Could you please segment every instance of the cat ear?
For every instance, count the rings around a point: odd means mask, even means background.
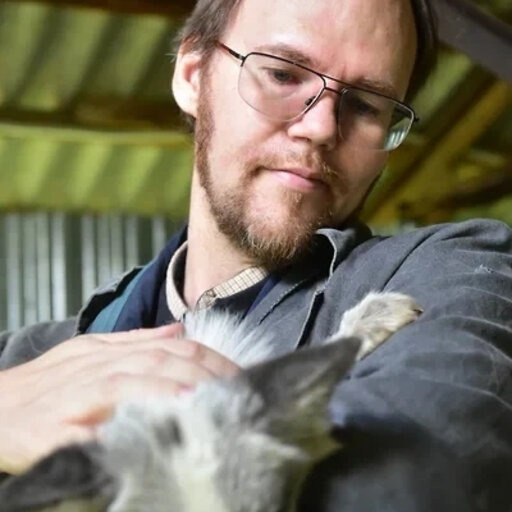
[[[73,445],[58,450],[41,460],[26,472],[16,476],[8,477],[0,486],[0,503],[2,512],[24,512],[41,510],[51,506],[63,506],[69,503],[69,510],[104,511],[107,507],[114,494],[114,480],[105,470],[102,463],[102,448],[97,442],[80,445]],[[71,504],[77,507],[72,509]]]
[[[264,404],[261,411],[254,411],[253,416],[250,420],[253,424],[263,424],[267,433],[286,441],[301,444],[301,439],[313,441],[317,438],[327,438],[330,431],[328,416],[328,402],[336,386],[349,371],[356,359],[361,343],[358,338],[344,338],[340,341],[320,346],[302,349],[282,357],[256,365],[245,370],[240,376],[254,393],[262,398]]]

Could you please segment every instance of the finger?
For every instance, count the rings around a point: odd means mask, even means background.
[[[93,338],[109,343],[117,343],[143,341],[152,339],[173,338],[182,335],[183,331],[183,325],[180,323],[174,323],[154,328],[144,328],[127,331],[112,333],[100,333],[92,335]]]
[[[149,351],[157,349],[161,349],[181,357],[191,358],[194,357],[197,352],[196,342],[192,342],[181,338],[175,338],[165,337],[163,338],[155,338],[143,340],[143,343],[139,343],[139,340],[133,341],[128,341],[121,343],[112,343],[106,348],[116,350],[115,354],[131,352]],[[107,353],[105,349],[105,354]]]
[[[126,373],[117,373],[111,377],[103,387],[99,386],[87,397],[86,403],[83,402],[67,411],[67,424],[92,428],[108,420],[113,414],[116,407],[125,402],[145,400],[153,396],[173,397],[183,392],[191,389],[192,387],[166,377]]]
[[[240,367],[232,361],[218,352],[198,342],[191,340],[181,339],[179,340],[173,340],[169,345],[174,345],[177,341],[181,345],[180,349],[183,353],[188,352],[188,355],[182,355],[194,361],[195,361],[218,377],[226,377],[226,378],[234,376],[240,371]]]
[[[186,342],[180,339],[149,339],[142,342],[135,342],[109,343],[98,350],[81,351],[67,358],[65,365],[59,364],[59,375],[69,377],[74,375],[76,379],[82,374],[89,374],[96,379],[113,371],[129,371],[135,373],[139,373],[143,371],[151,371],[171,357],[193,360],[197,350],[194,343]]]
[[[192,358],[181,357],[159,348],[153,350],[129,354],[113,362],[109,362],[106,366],[105,371],[107,371],[112,375],[119,373],[137,374],[171,379],[185,385],[194,386],[201,381],[210,379],[218,376],[213,371],[199,362]],[[100,367],[99,372],[103,371]]]
[[[122,352],[134,351],[132,352],[149,351],[160,348],[171,354],[186,358],[193,359],[199,362],[204,360],[207,364],[211,363],[215,365],[215,361],[210,361],[213,359],[221,359],[228,363],[235,364],[221,354],[212,349],[205,346],[199,342],[192,340],[181,338],[163,337],[165,338],[153,338],[143,339],[144,343],[139,343],[140,340],[128,341],[121,343],[111,343],[109,347]]]
[[[99,381],[116,372],[143,373],[147,374],[164,372],[167,377],[175,377],[171,372],[175,370],[169,362],[169,358],[177,358],[187,360],[197,366],[203,366],[201,362],[204,358],[206,364],[199,374],[199,369],[193,372],[197,380],[219,376],[225,376],[226,372],[222,372],[218,364],[205,357],[198,343],[188,340],[165,338],[161,339],[149,339],[142,342],[136,342],[108,343],[100,347],[86,343],[68,347],[65,355],[46,359],[30,372],[29,379],[37,381],[41,368],[45,369],[52,368],[52,380],[46,384],[57,389],[65,382],[72,378],[74,383],[94,385],[95,381]],[[177,370],[182,370],[184,365],[179,365]],[[211,370],[210,366],[219,371],[220,373]],[[181,378],[181,371],[177,376]]]
[[[74,357],[92,354],[99,354],[104,350],[98,350],[98,342],[105,345],[121,345],[124,343],[134,343],[156,339],[171,339],[177,336],[181,336],[183,332],[183,325],[179,323],[174,323],[156,328],[146,329],[137,329],[129,331],[113,333],[102,333],[81,335],[61,343],[57,345],[37,358],[35,361],[36,366],[41,367],[58,364],[64,360]]]
[[[183,358],[165,351],[161,348],[151,350],[129,353],[113,360],[102,361],[83,366],[72,375],[75,392],[81,399],[76,403],[68,398],[65,402],[69,403],[71,417],[82,413],[82,411],[95,408],[97,404],[109,404],[115,401],[117,388],[132,377],[139,379],[144,378],[149,381],[153,378],[160,378],[168,380],[183,387],[193,388],[200,382],[217,377],[213,372],[193,359]],[[59,394],[58,386],[49,393]],[[90,413],[94,416],[97,413]]]
[[[175,380],[159,376],[153,376],[149,377],[145,375],[125,375],[118,378],[118,386],[116,392],[116,400],[118,404],[124,402],[136,400],[143,401],[152,396],[173,397],[185,391],[191,390],[191,387]]]

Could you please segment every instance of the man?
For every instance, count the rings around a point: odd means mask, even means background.
[[[320,466],[306,485],[302,506],[306,510],[476,510],[510,511],[512,498],[507,480],[512,472],[512,406],[511,357],[512,237],[507,226],[486,221],[433,227],[388,239],[375,238],[352,218],[385,164],[388,152],[402,141],[415,115],[402,101],[419,76],[429,41],[429,8],[419,0],[217,1],[200,1],[184,30],[173,81],[173,93],[183,112],[195,120],[196,144],[188,230],[176,236],[153,263],[97,293],[80,313],[75,338],[75,321],[31,327],[3,338],[0,380],[0,470],[14,474],[58,445],[92,438],[96,425],[109,416],[118,401],[142,393],[175,393],[204,379],[236,374],[236,364],[192,340],[173,340],[184,314],[195,307],[226,307],[242,314],[249,325],[278,333],[277,355],[323,339],[335,330],[342,313],[372,289],[395,290],[412,295],[424,308],[424,315],[355,367],[332,401],[331,420],[348,448]]]

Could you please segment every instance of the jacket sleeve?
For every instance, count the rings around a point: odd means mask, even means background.
[[[320,465],[306,484],[302,504],[302,511],[356,512],[390,511],[397,512],[466,512],[471,511],[508,512],[512,510],[512,232],[507,226],[493,222],[473,222],[449,226],[439,230],[404,257],[384,289],[390,291],[401,291],[414,297],[425,310],[420,319],[399,331],[373,353],[355,366],[350,377],[339,386],[331,403],[331,413],[339,435],[346,448]]]
[[[0,371],[26,362],[39,356],[59,343],[68,339],[74,335],[76,328],[76,321],[73,317],[64,321],[56,322],[45,322],[32,325],[13,332],[6,332],[0,333]]]

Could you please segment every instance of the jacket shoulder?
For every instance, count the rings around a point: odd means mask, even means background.
[[[6,369],[26,362],[37,357],[62,342],[70,338],[75,334],[76,328],[76,318],[70,318],[63,321],[45,322],[32,325],[13,332],[6,332],[0,333],[0,370]]]

